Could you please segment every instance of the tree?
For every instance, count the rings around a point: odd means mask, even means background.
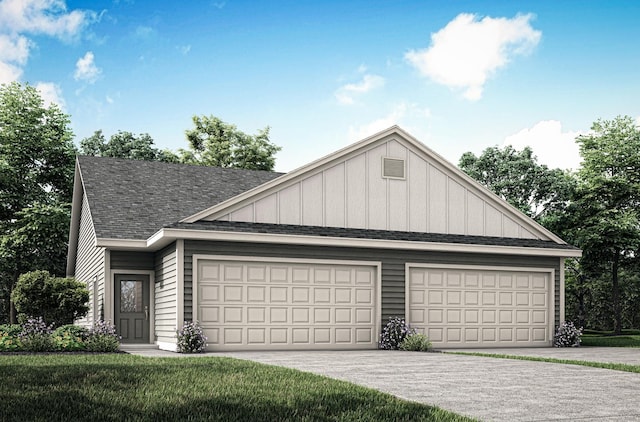
[[[150,135],[146,133],[135,135],[130,132],[124,131],[119,131],[115,134],[107,141],[101,130],[97,130],[92,136],[83,139],[80,143],[80,153],[86,155],[108,157],[122,158],[136,160],[175,162],[179,161],[178,156],[169,150],[162,150],[155,148],[154,141]]]
[[[275,163],[274,155],[282,148],[272,143],[269,138],[269,127],[262,129],[255,135],[249,135],[237,129],[235,125],[226,123],[214,116],[193,116],[193,121],[195,128],[186,131],[186,136],[189,143],[190,150],[178,150],[182,162],[207,166],[230,167],[258,170],[273,170]]]
[[[547,217],[551,217],[551,213],[566,206],[568,200],[574,184],[571,175],[560,169],[550,169],[545,165],[539,164],[530,147],[526,147],[521,151],[517,151],[511,146],[507,146],[501,149],[495,146],[484,150],[479,157],[470,152],[462,154],[458,166],[466,173],[527,215],[540,221]]]
[[[12,323],[16,318],[8,297],[21,272],[36,269],[50,270],[56,274],[63,275],[68,229],[68,213],[63,206],[71,201],[73,185],[75,150],[69,117],[54,104],[46,106],[35,87],[14,83],[0,86],[0,283],[4,313],[0,316],[0,320],[7,320],[6,309],[10,312]],[[51,224],[51,231],[37,230]],[[61,224],[61,219],[65,219],[65,224]]]
[[[89,309],[88,305],[89,293],[84,284],[72,278],[63,278],[51,276],[48,271],[33,271],[21,275],[12,293],[12,299],[19,314],[19,320],[24,321],[30,317],[42,317],[47,324],[52,324],[59,326],[71,324],[77,319],[85,316]]]
[[[620,275],[622,269],[637,263],[640,244],[640,130],[631,117],[626,116],[608,120],[599,120],[594,123],[589,134],[581,135],[577,138],[583,160],[582,168],[578,172],[578,186],[572,206],[573,223],[569,232],[575,243],[583,249],[581,267],[590,278],[596,279],[602,274],[608,274],[610,286],[611,311],[614,323],[614,333],[621,334],[623,320],[623,302]]]

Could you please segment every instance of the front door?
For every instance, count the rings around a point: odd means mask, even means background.
[[[149,294],[149,275],[125,274],[119,274],[115,276],[115,322],[118,333],[121,337],[122,343],[149,343],[149,305],[150,301]]]

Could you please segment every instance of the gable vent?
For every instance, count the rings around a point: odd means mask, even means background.
[[[398,159],[383,157],[383,177],[388,178],[396,178],[405,179],[405,161],[401,159]]]

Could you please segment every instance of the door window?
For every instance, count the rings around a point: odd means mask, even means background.
[[[139,280],[120,280],[120,312],[142,312],[143,308],[143,282]]]

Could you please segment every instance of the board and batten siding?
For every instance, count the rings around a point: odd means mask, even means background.
[[[103,318],[104,310],[105,254],[105,249],[100,247],[95,246],[96,237],[87,199],[83,193],[81,208],[77,250],[76,251],[75,278],[80,281],[86,284],[88,290],[90,295],[89,303],[90,309],[86,317],[76,321],[77,324],[88,327],[92,325],[94,321]]]
[[[382,263],[381,309],[382,325],[392,316],[405,316],[405,266],[406,262],[417,263],[454,264],[512,267],[551,268],[555,269],[555,327],[560,323],[560,259],[552,257],[477,254],[465,253],[430,252],[376,249],[374,254],[370,249],[291,245],[274,245],[250,243],[185,241],[184,264],[184,320],[192,320],[192,306],[193,255],[225,255],[245,257],[249,259],[254,256],[288,258],[369,261]]]
[[[176,343],[177,316],[177,253],[176,244],[174,243],[155,253],[155,329],[156,341],[161,342]]]
[[[459,175],[453,173],[400,139],[392,138],[380,143],[374,144],[368,149],[347,157],[343,160],[294,179],[273,191],[269,190],[258,196],[230,208],[230,212],[216,218],[222,220],[282,224],[455,234],[519,238],[539,238],[518,222],[517,211],[510,209]],[[393,158],[403,160],[405,164],[405,179],[384,178],[382,174],[383,158]],[[203,219],[216,219],[211,216]]]

